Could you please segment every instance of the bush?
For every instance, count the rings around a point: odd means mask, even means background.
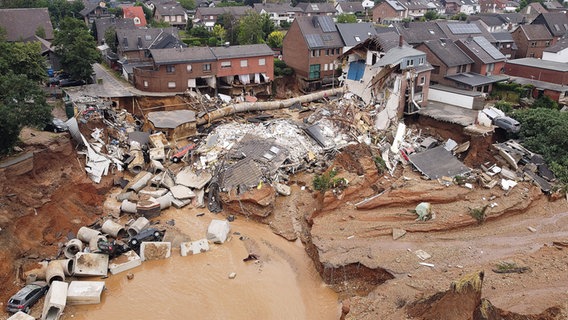
[[[381,157],[377,156],[373,158],[375,165],[379,174],[381,174],[385,172],[387,168],[385,162]]]
[[[317,175],[314,177],[313,184],[314,189],[324,193],[328,190],[334,188],[345,188],[347,185],[347,180],[343,178],[336,178],[337,171],[334,167],[333,169],[321,175]]]
[[[513,110],[512,105],[512,104],[506,101],[502,100],[501,101],[497,101],[494,106],[498,109],[504,112],[504,113],[508,113],[512,111]]]
[[[475,219],[478,223],[478,224],[482,224],[485,221],[486,217],[486,211],[489,206],[490,205],[485,205],[484,207],[480,208],[473,208],[475,209],[469,208],[468,207],[470,216]]]

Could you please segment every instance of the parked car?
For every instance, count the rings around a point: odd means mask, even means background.
[[[156,241],[158,242],[163,240],[164,232],[159,230],[155,228],[148,228],[141,231],[136,235],[131,237],[128,242],[128,246],[132,249],[136,251],[139,249],[141,242],[149,242]]]
[[[61,81],[65,79],[69,79],[71,76],[70,74],[63,72],[58,74],[57,74],[52,77],[49,78],[49,85],[59,85]]]
[[[191,143],[183,147],[172,156],[171,159],[172,162],[177,163],[191,150],[193,150],[196,146],[195,144]]]
[[[63,79],[59,82],[59,86],[61,87],[65,87],[78,86],[84,85],[87,83],[83,80],[71,79]]]
[[[29,284],[25,286],[9,299],[7,305],[6,309],[8,312],[15,313],[21,311],[28,313],[33,305],[39,301],[39,299],[45,295],[49,288],[47,282],[41,281],[37,281]]]
[[[100,252],[103,253],[107,254],[111,259],[120,255],[125,252],[129,251],[130,249],[129,247],[123,244],[120,244],[113,240],[109,241],[106,241],[102,240],[97,242],[97,246]]]
[[[64,132],[69,130],[69,129],[66,123],[62,119],[56,118],[55,117],[44,127],[44,131],[60,132]]]
[[[498,127],[503,129],[508,132],[514,133],[518,133],[520,130],[520,123],[516,120],[507,116],[500,116],[502,117],[497,117],[492,120],[493,124]]]

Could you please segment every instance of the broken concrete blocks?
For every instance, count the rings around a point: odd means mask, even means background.
[[[132,223],[128,228],[127,231],[129,236],[132,237],[136,235],[142,230],[148,227],[150,223],[148,219],[144,217],[140,217]]]
[[[66,305],[68,288],[68,284],[66,282],[58,281],[53,281],[51,284],[44,301],[44,305],[41,320],[58,320],[62,314],[64,309]]]
[[[6,320],[35,320],[35,318],[21,311],[19,311],[13,315]]]
[[[109,256],[106,254],[88,253],[80,252],[75,256],[74,261],[75,268],[74,269],[74,276],[106,276],[108,270]]]
[[[142,242],[140,245],[140,257],[142,261],[151,260],[156,260],[169,258],[171,255],[171,242]]]
[[[201,239],[201,240],[190,242],[185,242],[181,243],[181,256],[193,255],[209,251],[210,247],[209,248],[209,243],[207,239]]]
[[[73,281],[68,285],[67,296],[67,303],[70,305],[97,304],[101,302],[101,296],[102,292],[105,287],[105,281]]]
[[[109,264],[109,270],[112,275],[117,274],[121,272],[129,270],[141,265],[141,259],[139,255],[133,250],[131,250],[111,260]]]
[[[230,231],[230,225],[228,221],[224,220],[215,220],[215,219],[210,222],[207,232],[206,237],[209,241],[216,243],[224,243],[227,239],[228,235]]]

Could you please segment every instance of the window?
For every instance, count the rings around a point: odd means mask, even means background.
[[[313,57],[319,57],[320,55],[320,50],[312,50],[311,55]]]
[[[419,58],[419,63],[417,64],[422,65],[423,65],[425,61],[426,60],[422,57],[423,58]]]
[[[168,88],[176,88],[176,83],[175,81],[172,81],[168,82]]]
[[[425,83],[425,76],[421,76],[420,81],[420,85],[424,85]]]
[[[231,62],[229,61],[222,61],[221,64],[221,68],[231,68]]]
[[[192,72],[192,66],[193,65],[189,64],[186,66],[187,72]]]
[[[361,40],[359,36],[355,36],[355,40],[358,42],[362,41]]]
[[[259,66],[263,66],[266,65],[266,59],[264,58],[260,58],[258,62]]]
[[[550,41],[546,41],[545,44],[546,47],[550,46]]]
[[[410,67],[414,65],[414,61],[412,59],[408,59],[406,62],[406,67]]]
[[[169,73],[174,73],[175,71],[175,66],[173,65],[167,65],[166,68],[166,72]]]
[[[248,65],[248,60],[241,60],[240,62],[240,66],[243,67],[247,67]]]
[[[328,69],[328,64],[324,64],[324,71],[327,71]]]
[[[491,72],[494,71],[495,65],[494,63],[489,63],[491,64],[487,64],[486,69],[487,72]]]
[[[210,72],[211,70],[211,64],[207,63],[208,64],[203,64],[203,71],[206,72]]]
[[[537,43],[537,42],[534,41],[530,43],[531,47],[536,47]]]
[[[145,80],[143,83],[143,85],[146,89],[147,88],[149,84],[148,85],[148,81]]]
[[[335,50],[337,55],[341,54],[340,53],[340,48],[336,48]]]
[[[309,79],[319,79],[320,77],[320,65],[318,64],[313,64],[315,65],[310,65]]]

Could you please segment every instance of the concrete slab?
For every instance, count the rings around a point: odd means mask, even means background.
[[[44,305],[41,320],[58,320],[61,316],[66,305],[67,297],[68,285],[66,282],[58,281],[53,281],[50,286],[50,288],[47,293],[44,301]]]
[[[109,256],[105,254],[89,253],[80,252],[76,254],[75,259],[74,258],[75,263],[74,276],[106,276],[108,271]]]
[[[212,176],[208,171],[204,171],[197,173],[192,170],[191,167],[187,166],[182,169],[176,176],[175,181],[178,184],[180,184],[190,188],[197,189],[201,189],[211,180]]]
[[[27,314],[21,311],[19,311],[13,315],[6,320],[35,320],[35,318],[34,317]]]
[[[110,273],[114,275],[134,268],[140,266],[142,261],[139,255],[133,250],[131,250],[111,260],[109,264],[109,269]]]
[[[151,260],[156,260],[169,258],[171,255],[171,242],[142,242],[140,246],[140,256],[142,261]]]
[[[105,281],[73,281],[68,285],[67,298],[67,304],[70,305],[97,304],[101,303],[101,294],[105,287]]]
[[[188,199],[193,198],[196,196],[195,194],[190,188],[183,185],[175,185],[174,187],[170,188],[170,191],[175,198],[180,200],[184,200]]]
[[[230,231],[230,225],[228,221],[224,220],[217,220],[213,219],[210,224],[207,231],[206,238],[210,241],[216,243],[224,243],[226,240]]]
[[[201,240],[190,242],[185,242],[181,243],[181,256],[193,255],[209,251],[210,247],[209,248],[209,243],[207,239],[201,239]]]
[[[441,176],[453,177],[457,175],[462,175],[469,172],[470,170],[454,156],[442,146],[439,146],[422,152],[413,154],[409,156],[410,162],[422,173],[430,179],[437,179],[443,177]]]

